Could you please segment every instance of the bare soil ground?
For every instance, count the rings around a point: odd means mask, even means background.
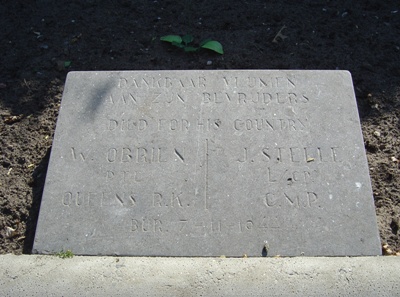
[[[167,0],[107,1],[83,0],[57,1],[45,0],[29,1],[15,0],[2,2],[0,6],[0,157],[0,253],[30,253],[32,246],[54,129],[67,71],[100,70],[214,69],[346,69],[352,73],[368,158],[381,239],[387,253],[400,251],[400,162],[400,1],[367,0],[363,1],[293,1],[222,0],[178,1]],[[209,51],[185,53],[159,41],[161,35],[190,33],[198,39],[212,38],[222,42],[225,52],[223,56]],[[283,38],[275,36],[282,29]]]

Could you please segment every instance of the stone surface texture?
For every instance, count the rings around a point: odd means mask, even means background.
[[[61,259],[55,256],[5,255],[0,257],[0,296],[158,296],[327,296],[374,296],[390,297],[399,295],[400,257],[329,257],[261,258],[165,258],[151,257],[74,257],[70,259]]]
[[[350,73],[345,71],[314,71],[223,70],[217,71],[133,71],[73,72],[68,74],[56,130],[33,250],[37,253],[53,253],[68,249],[82,255],[191,256],[300,256],[330,256],[377,255],[381,253],[371,188],[357,108]]]

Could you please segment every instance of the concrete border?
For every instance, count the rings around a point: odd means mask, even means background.
[[[265,258],[175,258],[99,257],[77,256],[70,259],[61,259],[55,256],[31,255],[8,255],[0,255],[0,296],[7,296],[381,296],[400,296],[400,257],[327,257]]]

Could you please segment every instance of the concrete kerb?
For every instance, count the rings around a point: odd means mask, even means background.
[[[400,296],[400,257],[333,257],[259,258],[176,258],[122,257],[96,257],[78,256],[68,259],[62,259],[56,256],[32,255],[14,255],[9,254],[0,256],[0,296],[7,296],[149,296],[352,296]]]

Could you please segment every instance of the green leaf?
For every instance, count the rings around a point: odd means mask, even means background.
[[[194,52],[198,50],[200,48],[196,47],[186,46],[185,48],[184,46],[184,51],[187,52]]]
[[[66,68],[70,67],[70,66],[72,62],[70,61],[64,61],[64,67]]]
[[[182,43],[182,38],[178,35],[166,35],[168,36],[163,36],[159,39],[162,41],[164,41],[172,43],[180,43],[178,44]]]
[[[184,48],[186,46],[184,44],[180,43],[174,41],[174,42],[171,43],[171,44],[180,48]]]
[[[182,41],[186,44],[184,45],[187,45],[192,42],[194,38],[193,37],[192,35],[185,35],[182,37]]]
[[[207,49],[212,50],[220,54],[223,54],[223,48],[221,44],[217,41],[211,40],[212,41],[208,41],[201,46],[202,48],[206,48]]]
[[[199,45],[201,47],[208,42],[212,40],[210,39],[206,39],[202,41],[201,41]]]

